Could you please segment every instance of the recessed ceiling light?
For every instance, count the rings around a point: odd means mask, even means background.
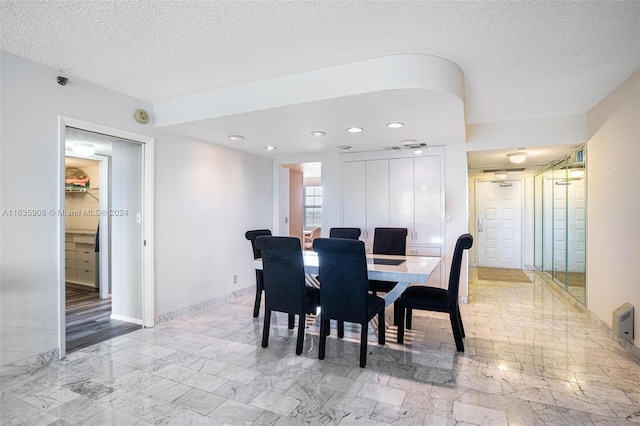
[[[229,138],[231,140],[237,141],[244,140],[245,138],[244,136],[240,135],[230,135]]]
[[[313,131],[309,133],[313,136],[318,137],[326,135],[326,133],[321,131]]]
[[[388,123],[387,126],[389,128],[400,128],[404,126],[404,123],[396,122],[391,122],[393,123]]]
[[[357,127],[352,127],[345,129],[348,131],[346,132],[354,133],[358,133],[363,131],[363,128]]]
[[[277,149],[277,148],[278,147],[274,146],[268,145],[270,146],[265,146],[264,148],[269,151]]]
[[[339,149],[346,150],[351,148],[351,146],[347,145],[341,145],[336,147]]]

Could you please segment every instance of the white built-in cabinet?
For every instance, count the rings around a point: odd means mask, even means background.
[[[439,155],[410,156],[382,158],[360,158],[356,155],[344,156],[342,164],[342,226],[362,228],[362,237],[369,253],[372,249],[375,227],[403,227],[408,229],[407,244],[407,255],[443,256],[444,228],[444,205],[443,156]],[[442,287],[443,279],[443,272],[439,267],[428,281],[430,285]]]
[[[96,244],[97,242],[96,232],[91,230],[85,230],[67,229],[65,233],[65,281],[68,283],[88,288],[97,291],[99,287],[99,255]]]

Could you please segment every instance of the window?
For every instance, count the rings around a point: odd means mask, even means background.
[[[306,186],[304,189],[304,228],[309,229],[319,227],[321,226],[322,216],[322,186]]]

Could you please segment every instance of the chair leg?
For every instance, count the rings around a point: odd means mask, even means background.
[[[306,315],[304,314],[300,314],[299,317],[298,329],[296,349],[296,355],[300,355],[302,353],[303,347],[304,338],[306,321]]]
[[[456,345],[457,351],[464,352],[464,346],[459,322],[458,321],[458,315],[455,309],[450,312],[450,319],[454,338]]]
[[[366,323],[361,324],[361,332],[360,355],[360,362],[359,366],[363,369],[366,365],[367,348],[368,328],[368,322],[364,322]]]
[[[271,311],[267,309],[265,305],[265,312],[263,328],[262,347],[265,348],[268,346],[269,334],[270,327]]]
[[[383,308],[382,310],[378,315],[378,341],[379,345],[385,345],[385,335],[386,331],[385,322],[385,312]]]
[[[393,317],[394,320],[393,325],[398,325],[397,321],[399,308],[397,301],[393,303],[394,316]]]
[[[256,283],[257,288],[256,289],[256,295],[254,304],[253,317],[256,318],[259,316],[259,312],[260,308],[262,291]]]
[[[293,314],[288,314],[288,329],[291,330],[294,328],[295,322],[295,315]]]
[[[406,327],[408,330],[412,329],[412,310],[411,308],[407,308],[406,311]]]
[[[459,307],[456,307],[458,319],[459,324],[461,332],[462,337],[465,338],[465,333],[463,324],[460,312]]]
[[[344,336],[344,321],[340,320],[337,321],[338,334],[338,338],[343,338]]]
[[[326,329],[328,325],[328,319],[326,322],[321,316],[320,321],[319,346],[319,353],[318,358],[322,361],[325,357],[326,341],[327,334]]]
[[[404,308],[401,304],[398,309],[397,327],[397,343],[402,344],[404,341],[404,333],[405,323],[404,318],[405,310]],[[409,311],[408,308],[407,311]]]

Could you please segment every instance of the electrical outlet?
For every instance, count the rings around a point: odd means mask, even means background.
[[[237,275],[234,275],[233,278],[233,282],[236,283],[237,283]]]

